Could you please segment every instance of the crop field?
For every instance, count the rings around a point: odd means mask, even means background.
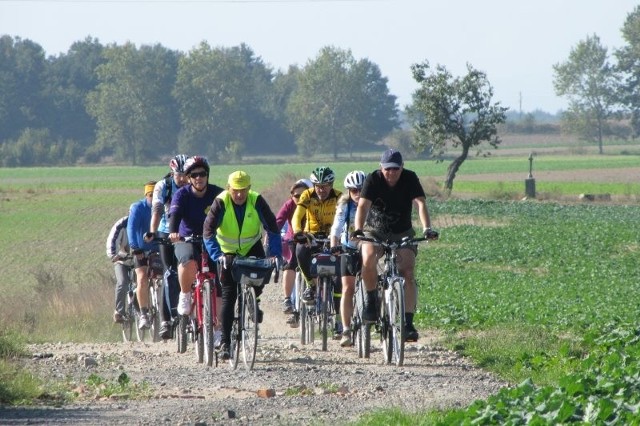
[[[425,184],[434,227],[441,231],[441,239],[421,247],[418,259],[420,297],[416,320],[420,326],[442,330],[446,343],[513,383],[513,387],[463,410],[433,414],[435,423],[449,424],[481,419],[477,424],[528,423],[550,424],[577,421],[634,423],[640,415],[640,361],[638,317],[640,310],[640,162],[636,155],[550,155],[536,155],[533,167],[539,199],[524,201],[524,180],[530,171],[527,156],[476,158],[464,163],[454,183],[453,196],[444,198],[440,189],[448,163],[408,161],[406,167],[417,172]],[[165,167],[80,167],[70,168],[0,169],[0,250],[3,260],[0,270],[0,320],[4,326],[21,331],[30,340],[117,340],[117,330],[110,325],[113,295],[112,267],[105,255],[105,239],[113,222],[127,212],[129,204],[141,198],[144,182],[162,177]],[[252,175],[255,189],[262,192],[275,210],[286,197],[290,181],[307,175],[315,163],[283,165],[213,166],[212,182],[222,184],[229,172],[242,167]],[[340,162],[335,165],[339,183],[348,170],[373,170],[376,162],[356,163]],[[612,202],[587,202],[577,199],[580,193],[610,193]]]

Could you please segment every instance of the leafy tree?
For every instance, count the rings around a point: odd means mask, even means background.
[[[240,149],[257,147],[261,138],[264,146],[264,139],[259,130],[266,121],[264,110],[265,100],[270,89],[272,73],[247,45],[242,44],[238,47],[212,49],[205,41],[180,60],[174,94],[179,106],[182,129],[180,144],[181,151],[205,154],[213,161],[221,159],[228,152],[232,152],[234,156],[242,156]]]
[[[497,135],[498,125],[505,122],[507,108],[501,107],[499,102],[492,103],[493,91],[485,73],[477,70],[467,63],[467,74],[462,77],[454,77],[444,66],[438,65],[433,71],[427,61],[420,64],[415,64],[411,67],[414,79],[421,85],[413,94],[413,101],[407,112],[413,123],[416,134],[416,145],[418,149],[429,147],[441,158],[449,143],[455,148],[461,147],[461,153],[449,165],[445,182],[445,190],[452,192],[454,178],[460,167],[467,158],[471,149],[485,141],[495,149],[501,141]]]
[[[614,53],[618,60],[617,70],[622,73],[621,92],[621,103],[631,110],[632,120],[632,126],[636,136],[640,135],[640,6],[637,6],[632,12],[628,14],[622,28],[622,35],[627,44]]]
[[[104,150],[113,149],[120,160],[130,160],[133,165],[155,158],[160,154],[167,154],[175,151],[177,135],[177,116],[174,102],[170,94],[175,81],[178,58],[178,54],[159,45],[142,47],[138,50],[131,42],[121,46],[107,46],[104,53],[106,62],[96,68],[100,82],[96,90],[88,95],[88,111],[97,121],[98,126],[97,141]]]
[[[42,92],[45,67],[45,54],[41,46],[29,40],[23,40],[19,37],[13,38],[6,35],[0,38],[0,141],[10,139],[17,139],[25,128],[41,128],[43,123],[42,119],[44,106]]]
[[[308,62],[298,75],[298,85],[290,100],[287,110],[289,128],[295,136],[299,152],[303,155],[312,155],[319,150],[325,150],[332,153],[335,159],[341,151],[350,151],[355,144],[376,142],[397,126],[397,115],[396,98],[388,93],[387,79],[382,77],[378,67],[367,60],[356,61],[350,51],[331,47],[324,47],[314,61]]]
[[[599,154],[603,154],[603,135],[607,124],[607,120],[615,114],[615,106],[618,102],[617,92],[619,87],[620,77],[614,66],[609,63],[608,59],[607,48],[602,46],[598,36],[593,35],[578,43],[576,47],[572,48],[567,62],[553,65],[554,73],[554,86],[557,96],[566,96],[569,100],[569,107],[563,118],[569,127],[580,134],[583,139],[598,142]]]
[[[47,75],[45,94],[49,105],[45,119],[48,127],[54,136],[61,138],[77,141],[83,148],[88,148],[94,144],[96,135],[96,122],[88,113],[86,107],[86,96],[98,86],[98,79],[95,71],[98,66],[105,62],[103,55],[103,47],[98,40],[87,37],[85,40],[73,43],[68,52],[48,60]]]

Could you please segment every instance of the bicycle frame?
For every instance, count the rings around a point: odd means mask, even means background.
[[[196,342],[196,350],[197,360],[200,364],[206,361],[207,366],[212,366],[214,361],[213,334],[213,328],[217,325],[216,292],[216,274],[210,269],[208,256],[201,236],[192,236],[184,239],[184,241],[200,245],[200,261],[196,262],[197,266],[196,276],[192,286],[192,307],[190,316],[180,315],[178,329],[178,353],[186,352],[186,340],[187,334],[191,335],[192,342]],[[214,360],[217,366],[217,353]],[[208,292],[209,296],[205,297]]]
[[[330,327],[333,331],[333,327],[335,320],[335,307],[333,301],[333,284],[334,280],[338,275],[339,259],[336,255],[330,254],[328,246],[331,240],[324,238],[314,238],[315,242],[321,244],[321,251],[312,255],[312,269],[315,268],[317,277],[315,309],[307,320],[310,319],[318,323],[322,338],[322,350],[327,352],[328,346],[328,336]],[[307,336],[314,331],[304,330],[300,331]],[[308,329],[310,324],[305,324]]]

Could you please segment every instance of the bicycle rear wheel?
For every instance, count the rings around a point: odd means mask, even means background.
[[[204,349],[204,359],[208,367],[213,366],[214,356],[214,324],[215,300],[215,296],[213,286],[214,284],[209,280],[205,280],[203,286],[203,296],[204,300],[203,305],[203,330],[202,330]]]
[[[383,345],[385,356],[385,361],[399,366],[403,365],[404,358],[405,338],[405,314],[404,291],[404,279],[395,277],[384,293],[384,299],[386,328],[386,332],[383,337]]]
[[[320,318],[320,327],[322,339],[322,350],[327,352],[328,344],[329,320],[329,303],[333,303],[332,294],[332,285],[330,280],[327,276],[320,279]]]
[[[178,320],[177,335],[177,339],[178,353],[182,353],[186,352],[187,346],[187,325],[190,320],[188,316],[184,315],[180,315]]]
[[[243,291],[242,324],[242,341],[243,359],[245,367],[250,370],[254,367],[258,336],[257,307],[257,303],[255,293],[255,289],[248,285]]]

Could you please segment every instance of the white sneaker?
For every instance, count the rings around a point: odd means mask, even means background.
[[[139,318],[138,328],[141,330],[144,329],[149,329],[150,327],[150,322],[147,314],[141,314]]]
[[[180,292],[179,297],[177,308],[177,311],[179,315],[189,315],[191,311],[191,293],[186,293]]]
[[[220,330],[215,330],[214,333],[214,346],[217,350],[221,345],[222,341],[222,331]]]

